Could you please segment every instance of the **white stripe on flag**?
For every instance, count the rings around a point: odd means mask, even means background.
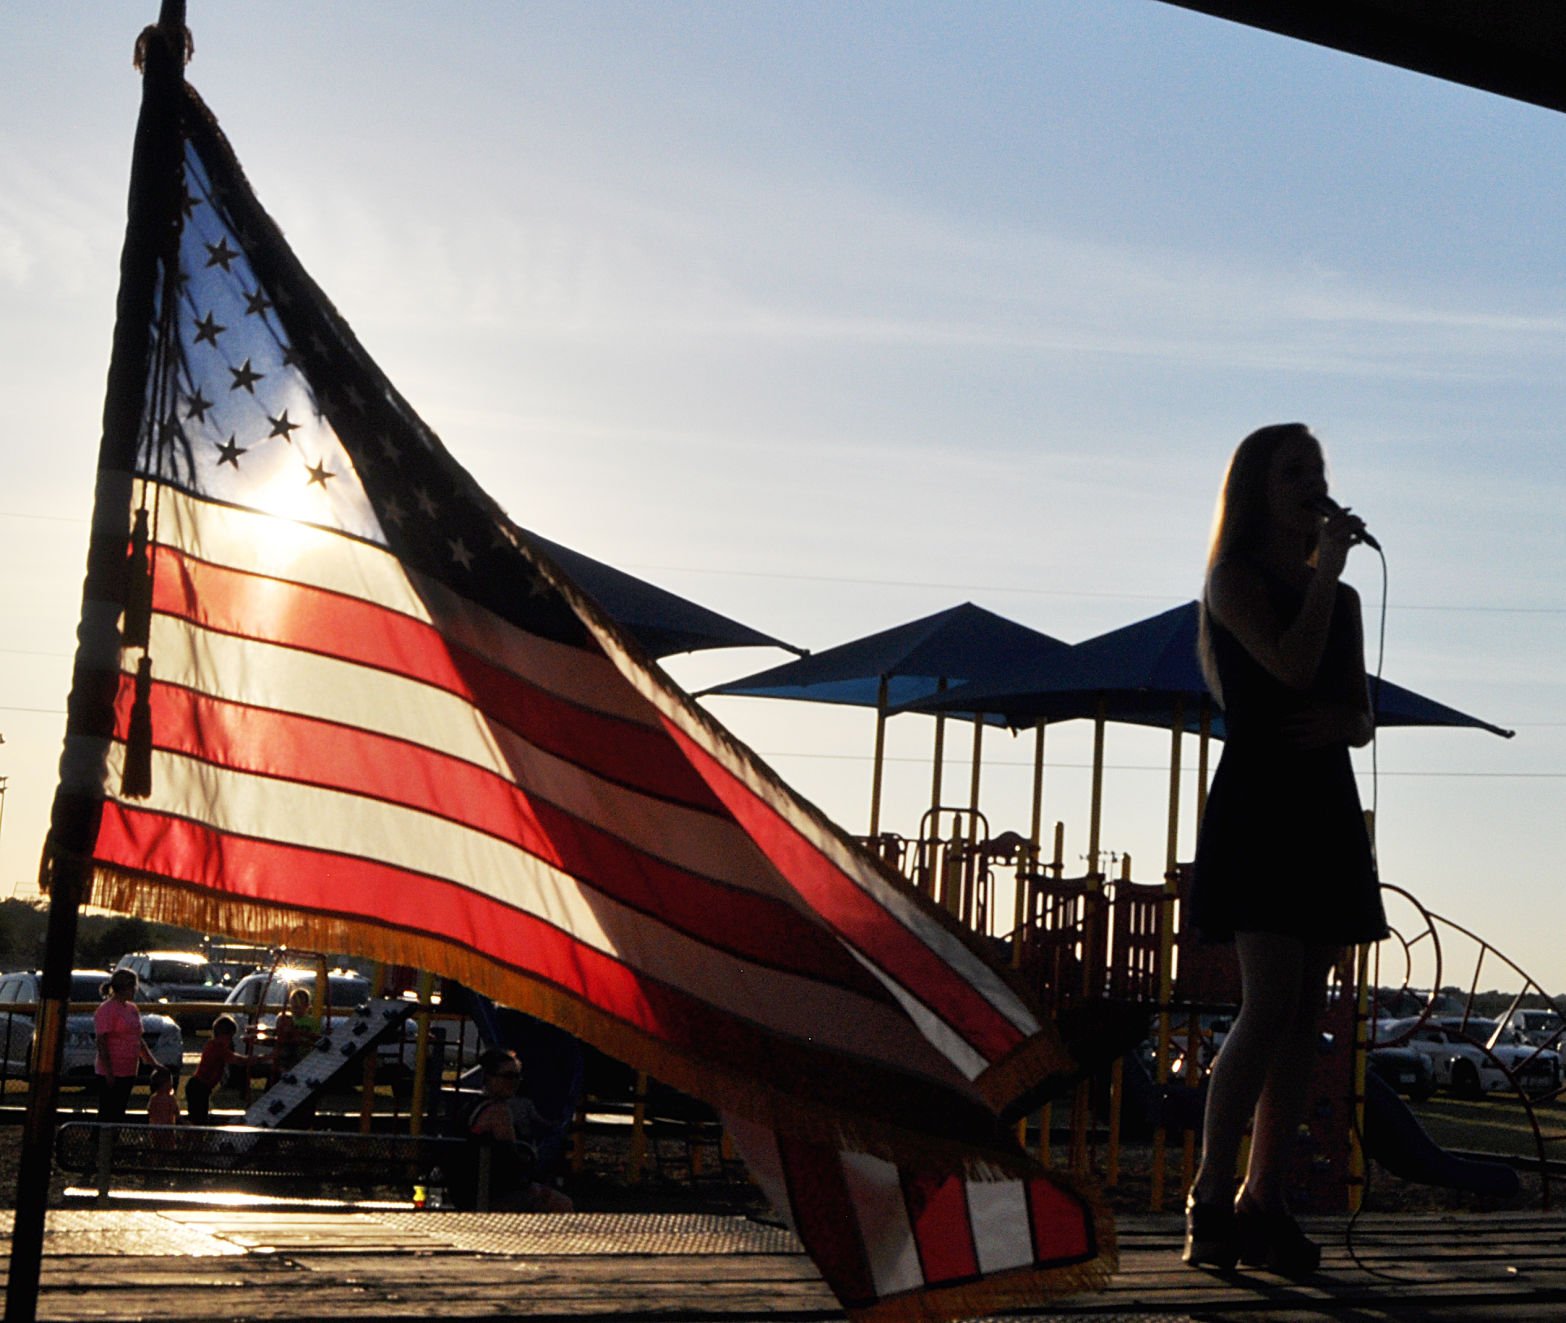
[[[465,889],[540,918],[580,942],[670,986],[786,1036],[904,1066],[919,1040],[895,1009],[834,985],[737,957],[589,887],[562,870],[509,843],[421,812],[359,796],[224,770],[185,757],[154,752],[152,795],[134,808],[201,821],[221,832],[377,861],[461,884]],[[935,1052],[920,1052],[926,1073],[944,1075]],[[110,755],[111,774],[118,777],[124,748],[116,743]],[[204,814],[191,813],[198,804],[210,806]]]
[[[1035,1259],[1026,1199],[1026,1184],[1019,1180],[971,1181],[965,1182],[969,1215],[981,1270],[987,1274],[1009,1268],[1031,1266]]]
[[[852,1212],[860,1231],[879,1297],[924,1286],[924,1279],[916,1244],[908,1217],[899,1170],[894,1164],[864,1153],[845,1152],[840,1156],[851,1198]]]

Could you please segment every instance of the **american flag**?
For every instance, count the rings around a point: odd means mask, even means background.
[[[774,1151],[845,1153],[958,1180],[1026,1169],[997,1113],[1022,1092],[1071,1065],[1056,1035],[956,925],[865,855],[680,691],[468,476],[380,372],[261,209],[211,114],[187,86],[158,279],[140,435],[105,451],[94,518],[94,557],[124,562],[84,603],[76,688],[105,702],[74,701],[56,806],[55,850],[86,862],[89,900],[109,908],[265,941],[362,954],[437,970],[568,1029],[775,1137]],[[1086,1282],[1106,1270],[1107,1234],[1082,1198],[1053,1186],[1076,1212],[1061,1254],[1028,1252],[1037,1290]],[[801,1229],[818,1260],[831,1248]]]

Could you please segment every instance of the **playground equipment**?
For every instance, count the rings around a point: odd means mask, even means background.
[[[1123,1119],[1130,1115],[1152,1133],[1151,1207],[1167,1206],[1166,1145],[1171,1138],[1179,1146],[1177,1195],[1182,1197],[1194,1172],[1204,1070],[1214,1048],[1212,1026],[1235,1012],[1239,999],[1238,968],[1228,947],[1198,945],[1182,923],[1190,865],[1173,864],[1161,883],[1134,882],[1130,857],[1121,855],[1118,876],[1067,876],[1063,824],[1056,824],[1051,857],[1041,859],[1031,842],[1013,832],[990,838],[982,814],[944,807],[926,814],[919,839],[884,833],[865,843],[923,893],[1000,946],[1046,1011],[1066,1028],[1099,1010],[1098,1024],[1135,1025],[1137,1008],[1154,1031],[1130,1059],[1118,1058],[1067,1096],[1045,1106],[1026,1133],[1037,1136],[1040,1154],[1114,1185],[1121,1179]],[[1405,1179],[1493,1193],[1516,1188],[1516,1173],[1507,1165],[1444,1151],[1431,1140],[1402,1100],[1366,1078],[1367,1029],[1389,996],[1405,1007],[1413,986],[1440,988],[1444,957],[1461,941],[1474,947],[1462,1017],[1470,1018],[1482,975],[1506,974],[1513,1007],[1543,999],[1543,989],[1505,956],[1464,927],[1427,911],[1404,888],[1385,886],[1394,932],[1380,948],[1364,948],[1335,973],[1313,1089],[1296,1161],[1293,1192],[1299,1207],[1327,1211],[1355,1208],[1364,1188],[1366,1152]],[[1512,1085],[1509,1092],[1531,1127],[1545,1206],[1550,1202],[1547,1146],[1565,1141],[1540,1129],[1538,1103],[1517,1081],[1524,1062],[1511,1069],[1480,1041]],[[1016,924],[998,935],[995,899],[1014,893]],[[1051,1153],[1054,1112],[1064,1112],[1066,1151]],[[1419,996],[1425,1016],[1435,1007],[1434,992]]]
[[[401,1037],[404,1023],[416,1007],[404,1000],[372,999],[347,1016],[338,1016],[327,1025],[312,1050],[250,1105],[243,1118],[244,1125],[271,1128],[282,1126],[326,1089],[348,1066],[359,1062],[392,1034]]]

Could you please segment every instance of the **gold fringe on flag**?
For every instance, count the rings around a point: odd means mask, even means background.
[[[557,1026],[679,1090],[801,1138],[973,1180],[1001,1180],[1036,1175],[1045,1170],[1015,1146],[1008,1129],[997,1122],[993,1146],[909,1131],[895,1124],[834,1111],[804,1096],[786,1095],[741,1073],[691,1059],[574,995],[522,971],[508,968],[441,935],[387,927],[347,916],[294,910],[90,861],[83,902],[152,921],[225,934],[253,943],[355,953],[369,959],[426,969],[456,980],[488,997]]]
[[[854,1323],[949,1323],[953,1320],[980,1318],[1014,1310],[1036,1312],[1042,1303],[1069,1295],[1103,1291],[1119,1265],[1113,1217],[1096,1197],[1088,1200],[1099,1252],[1090,1260],[1051,1268],[1022,1268],[1000,1271],[960,1285],[928,1287],[846,1311]],[[1069,1179],[1052,1171],[1050,1179],[1067,1188],[1073,1188]]]

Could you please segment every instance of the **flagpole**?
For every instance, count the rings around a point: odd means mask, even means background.
[[[163,0],[157,25],[144,31],[136,47],[143,64],[143,96],[133,153],[126,237],[121,256],[121,278],[99,453],[100,495],[105,490],[101,475],[130,473],[141,426],[159,260],[165,253],[177,208],[179,95],[186,47],[185,0]],[[45,863],[50,869],[50,905],[35,1038],[35,1070],[20,1150],[4,1323],[33,1323],[36,1313],[58,1096],[58,1084],[79,910],[87,878],[86,858],[96,835],[102,801],[63,790],[56,796]],[[96,663],[107,631],[118,649],[118,612],[105,625],[103,608],[124,602],[127,531],[122,518],[115,530],[95,519],[88,552],[78,653],[68,705],[67,736],[106,737],[112,732],[117,673],[107,673]]]

